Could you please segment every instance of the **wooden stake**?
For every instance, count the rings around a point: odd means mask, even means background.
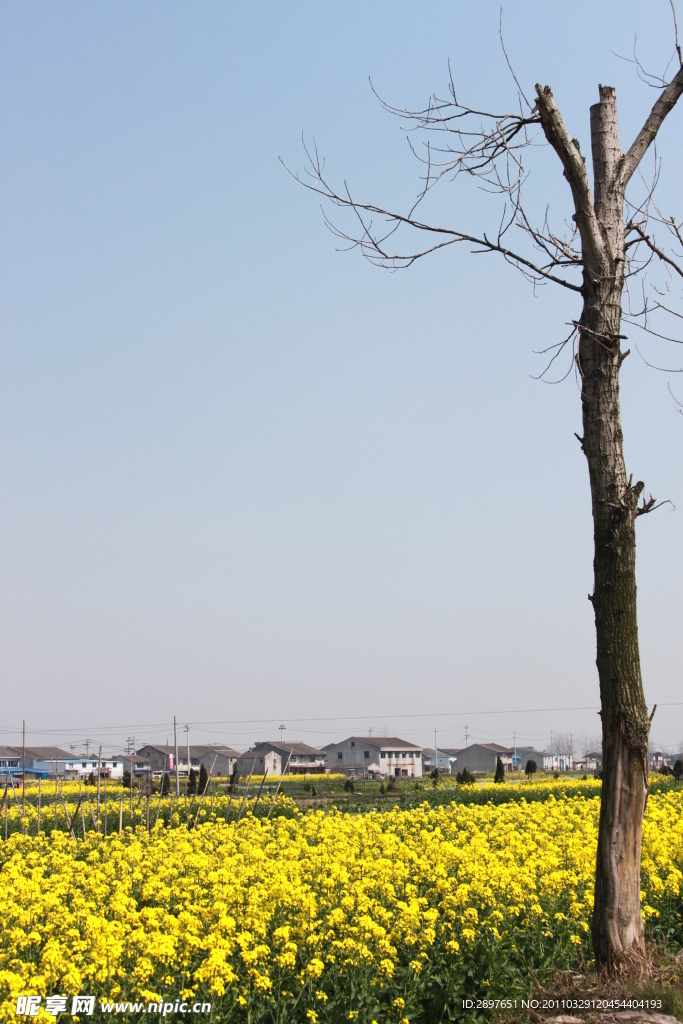
[[[254,754],[252,761],[252,765],[250,771],[244,796],[240,808],[237,819],[236,824],[239,824],[246,801],[247,800],[248,792],[254,765],[256,760],[256,756]]]
[[[105,819],[104,826],[104,832],[105,838],[107,835],[107,815],[108,811],[107,796],[107,780],[105,775],[104,788],[104,797],[105,811],[104,815]]]
[[[25,815],[25,799],[26,779],[25,770],[26,772],[25,763],[25,720],[23,721],[22,742],[22,835],[23,833],[24,824],[23,820]]]
[[[100,832],[100,788],[101,766],[101,760],[102,748],[100,744],[98,758],[97,794],[97,819],[96,830]]]
[[[98,823],[95,818],[93,807],[91,802],[86,783],[85,789],[85,793],[87,797],[92,822],[95,830],[98,831]]]
[[[119,825],[119,834],[123,833],[122,832],[123,826],[123,795],[121,792],[120,799]]]
[[[161,806],[164,786],[166,771],[165,772],[168,748],[168,741],[167,739],[166,751],[164,759],[164,763],[161,782],[159,798],[155,822],[155,828],[158,822],[160,810]]]
[[[293,748],[292,748],[288,757],[279,782],[268,813],[266,820],[269,820],[278,795],[279,794],[283,779],[290,761],[291,755],[292,757]]]
[[[39,787],[38,798],[38,805],[37,828],[37,835],[41,834],[40,833],[41,813],[41,808],[42,788],[41,783],[42,781],[39,777],[38,783]]]
[[[253,811],[255,813],[256,808],[258,804],[265,781],[267,777],[268,772],[268,768],[266,768],[265,773],[262,779],[261,785],[260,785]]]
[[[206,786],[204,792],[201,796],[197,812],[195,816],[194,822],[194,826],[196,826],[199,817],[199,813],[206,793],[209,787],[213,770],[214,769],[218,754],[216,754],[212,763]]]
[[[76,839],[73,828],[72,821],[69,816],[67,809],[66,804],[57,775],[57,770],[51,754],[51,759],[55,773],[55,781],[58,788],[64,809],[67,827],[70,833],[75,842]],[[56,811],[55,813],[55,822],[56,820]],[[78,809],[77,807],[76,814]]]
[[[82,799],[82,781],[79,777],[79,793],[80,795],[79,804],[81,812],[82,822],[83,835],[83,839],[85,839],[86,828],[85,823],[84,811]],[[78,807],[76,812],[77,814]]]

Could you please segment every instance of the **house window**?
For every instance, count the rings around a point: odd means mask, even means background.
[[[351,747],[355,747],[355,741],[351,741]]]
[[[337,754],[338,761],[343,759],[343,752],[341,751],[340,750]]]
[[[415,753],[415,758],[416,760],[420,760],[421,754],[418,752]]]
[[[404,760],[407,756],[407,752],[403,751],[401,755]]]
[[[364,751],[364,757],[365,759],[369,759],[369,751],[365,750],[367,751]]]
[[[380,754],[381,759],[382,758],[386,758],[386,752],[382,751]]]

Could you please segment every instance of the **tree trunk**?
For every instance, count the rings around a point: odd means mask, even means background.
[[[649,725],[641,678],[637,624],[635,564],[635,523],[642,482],[632,486],[625,469],[619,401],[619,372],[623,356],[620,349],[620,327],[625,258],[623,216],[623,192],[618,174],[622,159],[617,127],[616,99],[614,89],[600,87],[600,102],[591,108],[591,136],[594,172],[594,210],[605,245],[584,260],[584,307],[580,323],[578,363],[582,379],[583,447],[588,462],[594,525],[594,592],[591,598],[595,614],[603,741],[603,775],[592,930],[596,963],[608,965],[632,947],[644,949],[644,927],[640,906],[640,861],[642,822],[646,799]]]

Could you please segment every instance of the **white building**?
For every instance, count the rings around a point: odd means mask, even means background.
[[[98,767],[98,757],[93,755],[64,761],[64,775],[68,779],[88,778],[92,773],[97,777]],[[102,757],[100,764],[101,778],[122,779],[124,772],[124,755],[116,755],[112,758]]]
[[[329,744],[324,747],[331,772],[342,772],[351,776],[370,775],[422,778],[422,748],[397,737],[364,737],[352,736],[343,741]]]

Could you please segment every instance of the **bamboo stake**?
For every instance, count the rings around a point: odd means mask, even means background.
[[[3,800],[4,804],[5,820],[5,826],[4,837],[6,842],[8,835],[8,782],[6,777],[5,793]]]
[[[148,758],[148,767],[146,793],[146,826],[148,833],[150,829],[150,797],[152,781],[151,774],[151,769],[149,757]]]
[[[25,810],[26,771],[25,754],[25,720],[23,721],[22,742],[22,834],[23,834]]]
[[[19,808],[21,816],[21,824],[22,836],[24,831],[24,823],[23,812],[20,805],[14,784],[13,777],[11,772],[9,776],[12,784],[12,788],[18,808]]]
[[[41,786],[42,781],[40,777],[38,781],[39,786],[38,799],[38,805],[37,828],[37,835],[40,835],[41,814],[42,784]]]
[[[293,749],[292,748],[288,757],[279,782],[268,813],[266,820],[269,820],[278,795],[279,794],[283,779],[289,765],[290,759],[292,755]]]
[[[244,796],[240,808],[237,819],[236,824],[239,824],[245,804],[247,799],[250,782],[253,771],[254,766],[256,759],[255,754],[252,760],[252,765],[250,771]]]
[[[58,825],[57,816],[57,780],[56,769],[55,772],[55,792],[54,797],[55,813],[55,817],[54,828],[57,832],[57,823]]]
[[[85,839],[86,829],[84,812],[82,792],[82,781],[79,777],[79,793],[80,795],[79,804],[81,812],[83,835],[83,839]],[[78,807],[76,812],[78,812]]]
[[[266,768],[257,796],[257,798],[253,810],[254,814],[258,804],[265,781],[267,777],[268,772],[268,768]]]
[[[57,770],[51,754],[51,759],[55,773],[55,781],[58,788],[64,809],[66,822],[67,826],[72,838],[76,841],[76,838],[73,829],[72,821],[69,816],[67,809],[66,804],[57,775]],[[55,821],[56,819],[56,813],[55,815]]]
[[[107,793],[107,780],[105,775],[104,788],[104,799],[105,811],[104,815],[105,819],[104,826],[104,836],[107,837],[107,816],[108,812]]]
[[[227,823],[229,819],[229,815],[235,786],[236,782],[231,788],[230,792],[229,797],[228,805],[226,813],[225,822]]]
[[[97,821],[96,830],[100,832],[100,789],[101,767],[101,762],[102,748],[100,744],[98,758],[97,796]]]
[[[123,833],[122,832],[123,826],[123,795],[121,792],[120,800],[119,823],[119,834]]]
[[[94,829],[98,832],[98,822],[96,820],[89,794],[88,789],[86,784],[85,789],[85,793],[87,797],[89,806],[90,814]]]
[[[203,801],[210,784],[212,774],[218,755],[216,754],[212,763],[207,782],[206,786],[200,800],[197,812],[195,816],[194,823],[193,827],[197,827],[196,826]]]
[[[164,759],[164,763],[161,782],[159,798],[155,822],[155,828],[158,823],[162,800],[165,779],[166,771],[167,750]],[[167,741],[167,749],[168,747],[168,739]]]

